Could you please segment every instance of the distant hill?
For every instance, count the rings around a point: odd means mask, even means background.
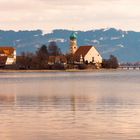
[[[104,29],[85,31],[75,31],[77,32],[78,40],[78,44],[79,46],[84,45],[93,45],[97,48],[104,58],[110,57],[108,56],[112,54],[114,55],[118,58],[120,62],[135,62],[140,61],[140,32],[118,30],[113,28],[108,28],[110,29]],[[74,31],[58,29],[56,31],[55,29],[52,33],[44,34],[41,30],[27,31],[17,31],[19,32],[11,31],[4,31],[0,30],[0,46],[13,46],[17,48],[17,53],[19,54],[24,51],[27,51],[34,52],[43,44],[44,44],[48,45],[50,41],[56,41],[58,45],[64,53],[68,52],[69,48],[69,38],[70,34]]]

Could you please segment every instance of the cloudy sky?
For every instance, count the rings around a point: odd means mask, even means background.
[[[119,29],[140,31],[140,0],[0,0],[0,29],[9,30],[23,30],[30,29],[28,30],[37,29],[41,29],[45,31],[50,31],[54,29],[63,29],[82,30],[86,30],[104,28],[114,27]]]

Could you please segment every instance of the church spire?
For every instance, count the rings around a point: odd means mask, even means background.
[[[77,46],[77,36],[75,32],[73,32],[70,36],[70,53],[73,54],[75,53],[78,47]]]

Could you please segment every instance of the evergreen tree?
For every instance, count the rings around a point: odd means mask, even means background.
[[[59,47],[58,47],[56,42],[54,41],[53,41],[49,43],[48,48],[49,55],[54,56],[60,55],[61,53],[61,51]]]
[[[47,67],[48,59],[48,55],[49,57],[47,47],[46,45],[42,45],[37,51],[36,53],[37,61],[37,67],[39,68],[43,68],[43,69]]]

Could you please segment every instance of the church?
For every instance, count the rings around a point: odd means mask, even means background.
[[[90,63],[97,65],[101,65],[102,61],[102,58],[100,54],[95,47],[90,45],[91,46],[85,45],[87,46],[82,46],[78,47],[77,44],[77,37],[76,33],[72,33],[70,36],[70,54],[73,55],[74,61],[75,64]]]

